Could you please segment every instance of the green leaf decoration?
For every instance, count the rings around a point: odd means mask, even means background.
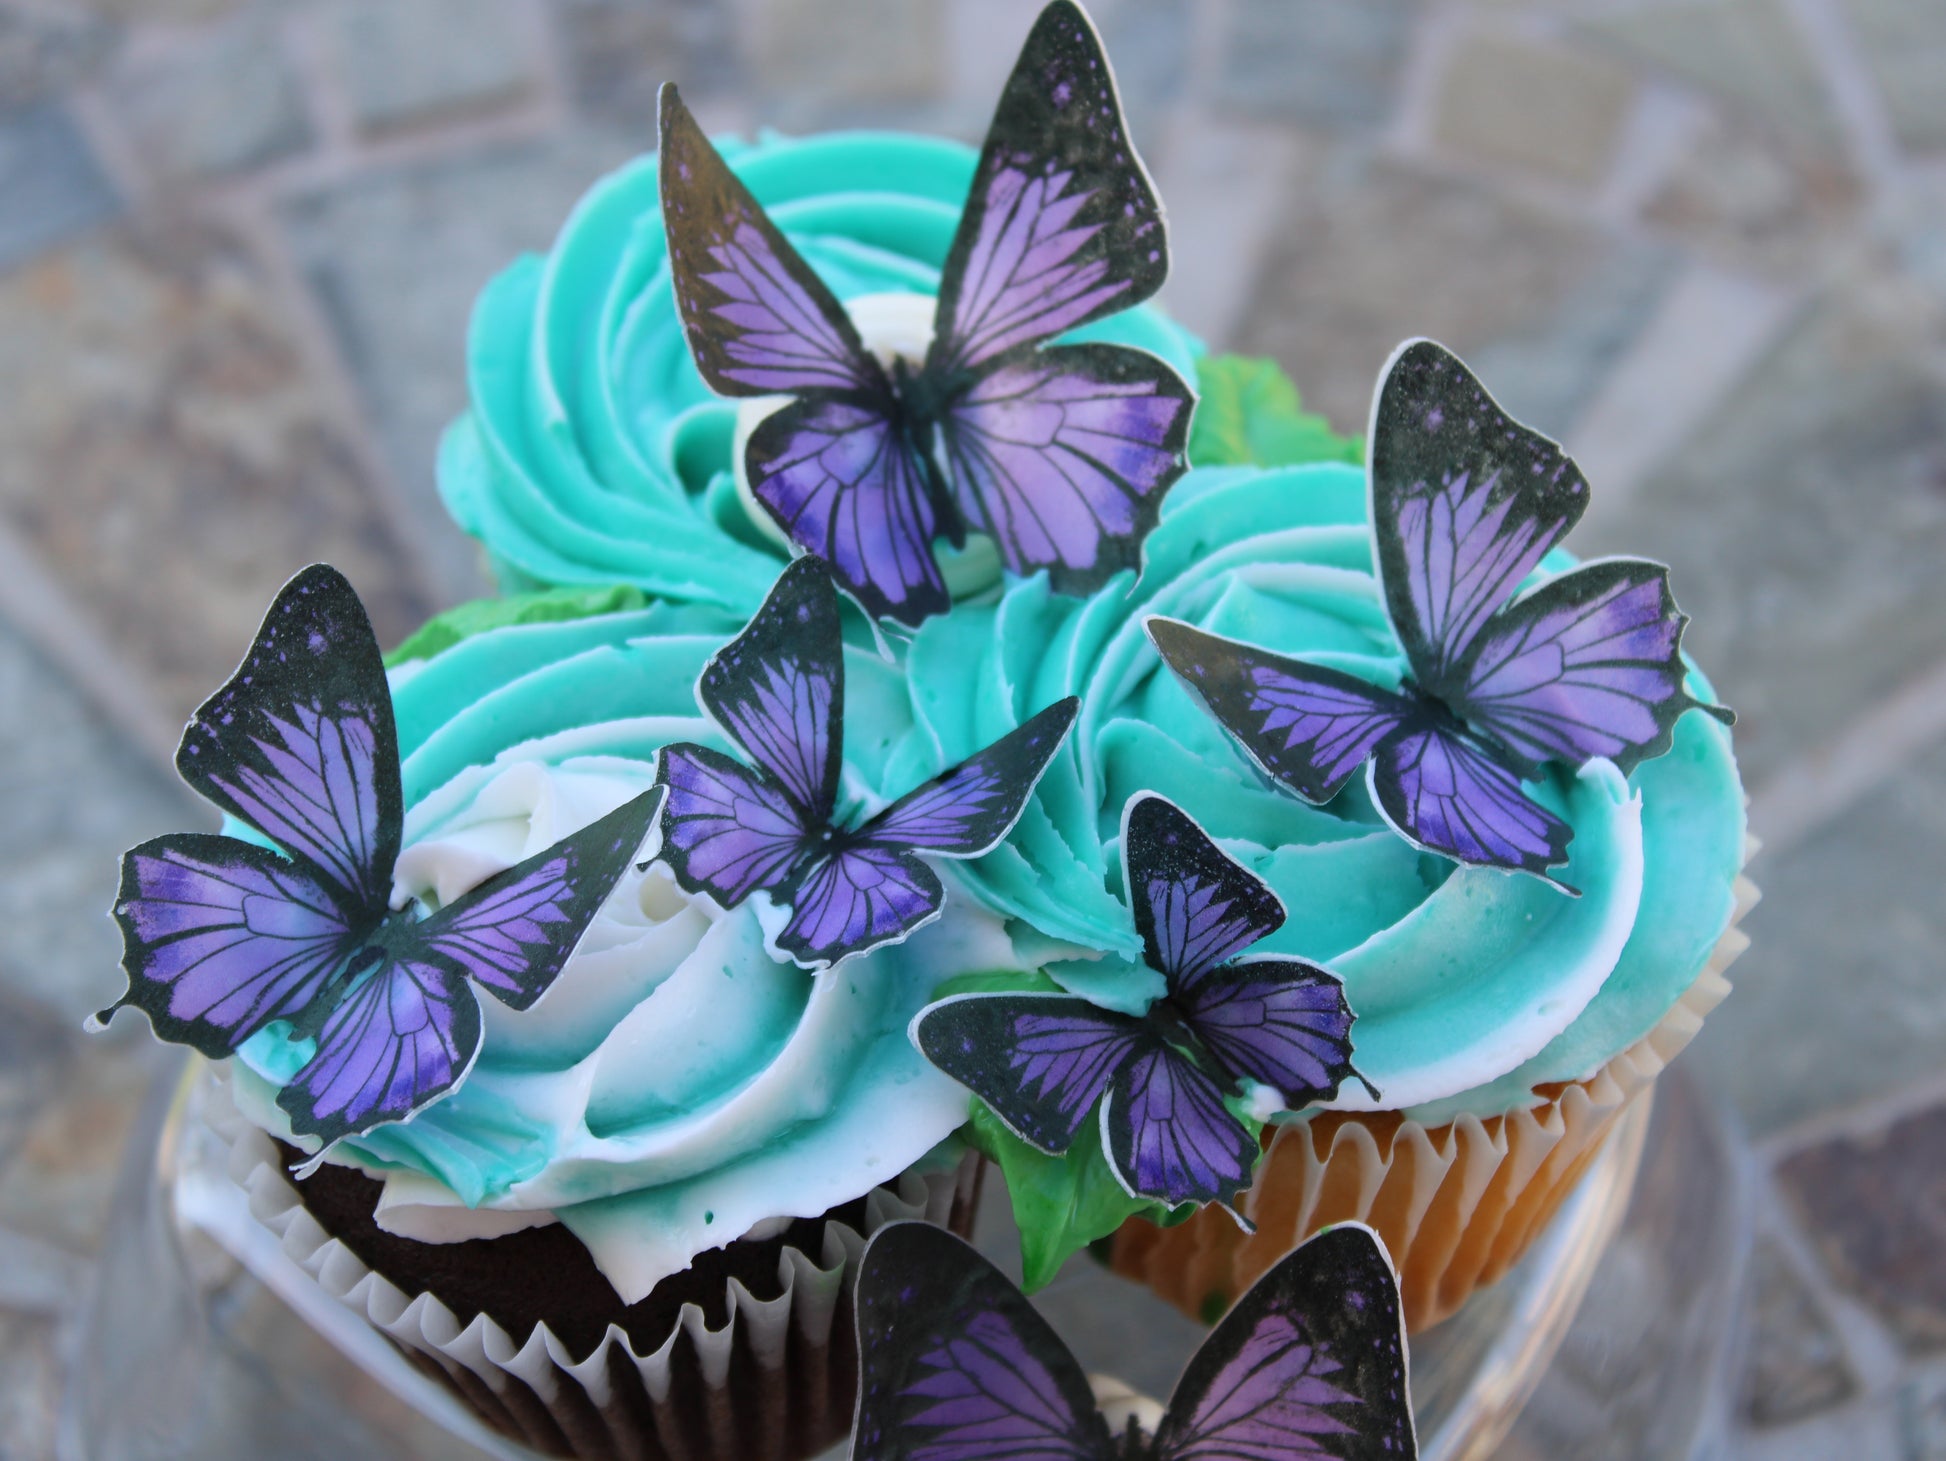
[[[1171,1226],[1193,1214],[1193,1205],[1171,1210],[1166,1205],[1130,1196],[1118,1182],[1102,1148],[1098,1120],[1089,1120],[1065,1155],[1048,1155],[1017,1136],[982,1101],[974,1100],[971,1120],[962,1133],[968,1143],[1002,1168],[1022,1242],[1025,1292],[1035,1292],[1052,1280],[1070,1255],[1114,1233],[1128,1218],[1140,1215],[1162,1226]],[[935,1000],[958,994],[1006,992],[1066,993],[1046,974],[1010,972],[959,975],[937,986]]]
[[[1337,434],[1323,416],[1303,411],[1298,390],[1274,360],[1222,354],[1201,359],[1197,364],[1198,400],[1187,453],[1193,466],[1253,465],[1265,468],[1327,462],[1362,463],[1363,440]]]
[[[1165,1227],[1177,1219],[1165,1205],[1130,1196],[1118,1183],[1101,1146],[1099,1121],[1087,1121],[1066,1155],[1052,1157],[1016,1137],[984,1103],[976,1100],[967,1136],[968,1143],[998,1163],[1005,1178],[1022,1244],[1024,1290],[1032,1294],[1050,1282],[1073,1253],[1115,1232],[1130,1217],[1143,1215]],[[1191,1209],[1185,1206],[1180,1217],[1187,1217]]]
[[[416,660],[427,660],[480,633],[514,625],[559,622],[645,608],[649,599],[641,589],[628,585],[558,588],[469,601],[434,616],[383,658],[388,669]]]
[[[968,973],[954,976],[937,984],[932,993],[932,1002],[967,993],[1031,993],[1064,994],[1065,990],[1049,976],[1039,971],[1002,970],[998,971]]]

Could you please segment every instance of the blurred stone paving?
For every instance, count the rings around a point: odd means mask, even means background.
[[[1697,654],[1737,710],[1765,892],[1732,998],[1687,1057],[1748,1134],[1762,1197],[1744,1299],[1729,1455],[1753,1461],[1946,1459],[1946,590],[1946,5],[1937,0],[1098,0],[1139,138],[1169,205],[1178,270],[1164,301],[1214,345],[1276,356],[1340,428],[1362,424],[1375,370],[1399,338],[1431,333],[1465,354],[1512,409],[1566,440],[1598,489],[1579,549],[1644,551],[1670,560]],[[710,127],[896,125],[978,136],[1035,0],[0,0],[0,723],[9,835],[0,849],[0,1459],[53,1456],[59,1388],[127,1129],[160,1060],[145,1036],[84,1040],[78,1021],[120,988],[108,905],[122,848],[202,816],[166,770],[182,717],[232,666],[276,584],[318,557],[345,569],[392,641],[430,610],[486,590],[477,555],[439,510],[431,472],[437,432],[462,406],[465,320],[477,288],[521,250],[540,249],[593,178],[652,142],[655,85],[678,79]]]

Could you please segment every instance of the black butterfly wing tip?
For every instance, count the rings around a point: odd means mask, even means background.
[[[1163,615],[1151,615],[1144,620],[1144,627],[1151,641],[1163,655],[1174,663],[1202,644],[1219,638],[1189,624]]]
[[[1394,375],[1405,368],[1422,369],[1452,364],[1464,367],[1464,363],[1454,351],[1430,337],[1419,336],[1406,339],[1398,345],[1381,373],[1381,380],[1388,380]]]
[[[1733,727],[1737,722],[1737,716],[1733,709],[1725,705],[1704,703],[1698,702],[1697,706],[1726,727]]]
[[[1247,1236],[1256,1235],[1257,1225],[1240,1210],[1236,1203],[1247,1194],[1240,1192],[1220,1201],[1218,1205],[1232,1218],[1242,1232]]]
[[[685,104],[681,98],[675,82],[665,82],[658,88],[658,134],[660,143],[666,143],[674,125],[689,115]]]
[[[127,1001],[122,1000],[88,1015],[82,1022],[82,1028],[85,1033],[94,1034],[102,1033],[107,1030],[114,1015]]]
[[[327,562],[319,561],[305,566],[292,576],[285,586],[285,592],[293,590],[306,591],[321,583],[349,587],[349,582],[342,572]]]
[[[1056,743],[1065,738],[1079,714],[1081,703],[1079,695],[1069,695],[1052,703],[1037,714],[1037,718],[1042,718],[1053,731]]]

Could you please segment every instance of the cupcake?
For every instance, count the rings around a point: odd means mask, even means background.
[[[1411,1323],[1433,1323],[1517,1260],[1615,1124],[1728,989],[1722,973],[1744,942],[1734,923],[1748,905],[1743,798],[1726,726],[1701,711],[1663,717],[1654,755],[1516,757],[1520,782],[1570,834],[1528,870],[1470,864],[1399,830],[1360,774],[1318,805],[1278,781],[1160,658],[1146,626],[1158,618],[1388,687],[1410,672],[1378,575],[1366,445],[1307,415],[1274,364],[1207,354],[1147,303],[1095,317],[1076,336],[1149,352],[1195,390],[1185,475],[1165,485],[1133,570],[1094,584],[1010,555],[976,527],[959,546],[943,530],[932,547],[947,600],[911,625],[877,603],[891,658],[887,684],[943,759],[963,756],[1057,696],[1080,697],[1071,741],[1005,845],[960,871],[968,892],[1004,917],[1020,967],[1012,973],[1133,1013],[1156,996],[1153,983],[1124,977],[1138,947],[1118,879],[1121,811],[1144,791],[1167,795],[1276,892],[1289,917],[1261,950],[1311,961],[1340,977],[1355,1015],[1355,1081],[1312,1110],[1273,1115],[1256,1184],[1231,1215],[1147,1206],[1095,1169],[1035,1146],[978,1101],[967,1134],[1005,1170],[1034,1283],[1081,1245],[1113,1234],[1113,1262],[1197,1315],[1216,1312],[1281,1254],[1330,1221],[1361,1219],[1382,1232],[1399,1263]],[[623,583],[659,602],[749,612],[787,555],[827,543],[792,528],[759,434],[780,404],[724,381],[674,289],[651,163],[600,184],[569,221],[552,253],[502,276],[475,315],[473,409],[448,433],[439,481],[457,520],[483,542],[517,610],[527,593]],[[731,171],[878,357],[922,371],[955,288],[954,230],[981,181],[976,153],[924,139],[847,134],[722,148]],[[1557,541],[1519,587],[1524,594],[1575,565]],[[1682,622],[1671,600],[1655,617],[1670,654]],[[1713,699],[1699,674],[1664,709]]]
[[[867,1237],[886,1221],[920,1218],[967,1231],[979,1170],[954,1132],[966,1119],[965,1095],[912,1050],[904,1034],[936,971],[981,968],[999,925],[967,906],[945,910],[905,943],[861,950],[832,978],[777,957],[752,906],[729,911],[683,891],[661,857],[655,752],[686,732],[715,737],[689,687],[726,636],[719,622],[652,609],[590,621],[502,627],[386,671],[350,585],[320,565],[285,587],[236,676],[197,713],[177,758],[186,781],[227,813],[226,835],[169,834],[129,853],[116,912],[125,935],[128,996],[161,1034],[225,1062],[205,1118],[232,1142],[232,1173],[287,1253],[505,1432],[548,1454],[812,1455],[844,1432],[856,1360],[846,1281]]]
[[[1146,303],[1169,266],[1159,203],[1127,140],[1106,59],[1080,10],[1056,0],[1033,28],[983,149],[876,133],[715,147],[665,92],[662,152],[598,184],[545,258],[516,263],[482,295],[469,348],[472,407],[441,444],[441,493],[485,549],[506,593],[435,619],[378,669],[369,629],[342,579],[308,569],[275,605],[243,671],[192,724],[179,765],[231,818],[224,836],[131,853],[121,901],[131,992],[160,1032],[228,1063],[211,1107],[257,1217],[314,1276],[504,1431],[554,1455],[810,1456],[843,1432],[856,1376],[850,1284],[865,1238],[893,1218],[966,1228],[984,1157],[1006,1178],[1032,1287],[1089,1244],[1194,1313],[1213,1313],[1325,1222],[1364,1220],[1393,1248],[1409,1320],[1428,1323],[1507,1266],[1722,988],[1743,858],[1743,803],[1726,732],[1676,655],[1681,616],[1658,601],[1634,651],[1662,676],[1652,731],[1605,755],[1540,756],[1420,705],[1459,753],[1501,756],[1528,842],[1466,845],[1400,806],[1389,781],[1292,777],[1167,648],[1169,633],[1324,669],[1351,695],[1436,694],[1388,611],[1364,449],[1308,415],[1273,365],[1211,356]],[[215,985],[175,899],[229,939],[334,923],[288,983]],[[1018,1005],[1038,999],[1104,1042],[1101,1068],[1070,1086],[1015,1056]],[[172,894],[181,852],[259,879],[202,902]],[[1559,547],[1516,573],[1525,593],[1580,579]],[[307,808],[266,819],[263,788],[314,771]],[[1250,917],[1199,942],[1169,929],[1232,903]],[[1453,461],[1424,479],[1463,496]]]

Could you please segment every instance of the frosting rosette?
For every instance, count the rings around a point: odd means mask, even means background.
[[[525,1012],[484,1000],[481,1056],[454,1093],[410,1119],[338,1144],[330,1154],[385,1180],[377,1218],[390,1231],[434,1242],[495,1235],[558,1219],[580,1238],[627,1303],[704,1252],[788,1217],[814,1217],[916,1167],[955,1162],[969,1097],[910,1046],[905,1030],[940,978],[1018,966],[1002,922],[965,897],[903,944],[876,950],[818,978],[770,955],[754,903],[728,910],[684,894],[657,860],[654,837],[608,899],[546,997]],[[662,605],[587,619],[496,628],[393,673],[407,817],[394,890],[437,906],[621,805],[653,784],[658,749],[683,738],[729,749],[698,708],[691,689],[704,663],[742,624],[718,609]],[[855,728],[848,740],[846,796],[870,801],[913,743],[902,678],[866,642],[846,655]],[[274,1024],[241,1048],[235,1078],[238,1105],[262,1128],[289,1135],[275,1092],[309,1058],[310,1044]]]
[[[1699,973],[1731,917],[1744,840],[1743,798],[1726,731],[1703,715],[1681,720],[1673,749],[1625,778],[1604,760],[1573,776],[1557,771],[1532,790],[1575,830],[1565,881],[1583,891],[1577,899],[1539,878],[1463,866],[1418,850],[1381,821],[1359,777],[1330,805],[1316,808],[1269,784],[1199,702],[1161,665],[1142,624],[1162,614],[1227,637],[1396,687],[1406,668],[1380,602],[1362,471],[1343,465],[1278,469],[1200,468],[1175,485],[1147,547],[1140,584],[1117,584],[1086,600],[1060,598],[1032,579],[925,624],[912,643],[907,667],[917,716],[950,754],[992,735],[998,710],[1076,693],[1083,701],[1070,755],[1055,763],[1010,841],[971,868],[968,876],[993,904],[1047,937],[1046,971],[1071,991],[1134,1013],[1162,992],[1159,978],[1136,961],[1133,927],[1114,881],[1120,808],[1137,793],[1156,790],[1192,812],[1222,847],[1280,894],[1290,918],[1258,948],[1322,963],[1341,978],[1355,1015],[1354,1060],[1378,1094],[1348,1086],[1335,1106],[1403,1111],[1430,1124],[1464,1112],[1487,1116],[1537,1101],[1535,1086],[1585,1077],[1654,1026]],[[1536,582],[1574,562],[1558,552],[1535,575]]]
[[[1144,790],[1173,799],[1283,898],[1290,918],[1262,947],[1322,963],[1341,978],[1355,1014],[1354,1059],[1378,1095],[1347,1087],[1337,1105],[1402,1110],[1427,1124],[1534,1104],[1537,1086],[1584,1077],[1651,1029],[1693,982],[1730,919],[1743,842],[1742,798],[1726,732],[1707,716],[1684,717],[1672,750],[1624,778],[1604,761],[1538,785],[1537,794],[1575,827],[1569,896],[1541,878],[1459,866],[1414,848],[1382,822],[1357,781],[1328,806],[1314,808],[1269,785],[1155,655],[1142,621],[1156,613],[1390,684],[1403,672],[1373,570],[1363,473],[1331,465],[1196,468],[1172,490],[1138,583],[1126,575],[1088,599],[1056,596],[1038,576],[962,601],[885,654],[859,619],[848,627],[843,801],[869,810],[992,741],[1058,697],[1080,695],[1082,716],[1009,838],[985,857],[946,869],[947,914],[909,939],[815,977],[770,957],[755,912],[684,897],[647,848],[546,1000],[522,1015],[490,1007],[481,1064],[448,1101],[340,1149],[387,1178],[386,1221],[416,1236],[467,1235],[554,1215],[582,1237],[624,1294],[640,1293],[694,1255],[781,1216],[815,1214],[924,1158],[967,1120],[971,1098],[921,1059],[905,1035],[911,1016],[956,979],[1045,977],[1105,1005],[1137,1012],[1158,994],[1116,881],[1121,806]],[[730,749],[696,707],[692,685],[709,657],[743,626],[739,614],[705,605],[659,602],[642,609],[481,631],[395,677],[409,819],[400,882],[438,903],[649,786],[659,748],[682,738]],[[263,1084],[260,1115],[276,1126],[268,1092],[298,1048],[262,1039],[245,1054]]]
[[[483,541],[503,588],[630,584],[664,599],[718,605],[748,616],[761,601],[787,553],[775,530],[740,499],[733,468],[740,408],[712,393],[694,366],[672,294],[654,156],[645,157],[597,182],[568,219],[548,256],[522,259],[491,282],[475,306],[468,346],[469,411],[446,433],[437,467],[440,490],[458,524]],[[719,140],[719,150],[789,240],[842,302],[883,295],[932,296],[974,174],[976,153],[955,142],[900,134],[840,133],[804,139]],[[1193,382],[1196,345],[1153,309],[1135,308],[1062,337],[1116,342],[1152,351]]]
[[[1382,605],[1357,449],[1302,412],[1288,383],[1266,364],[1209,358],[1157,312],[1136,308],[1078,333],[1153,350],[1199,385],[1189,473],[1172,486],[1135,574],[1080,598],[961,559],[947,565],[955,603],[906,638],[847,615],[843,811],[867,814],[1072,694],[1081,716],[1008,838],[984,857],[945,868],[946,914],[907,940],[813,976],[770,957],[755,909],[684,896],[647,848],[546,1000],[523,1015],[489,1007],[481,1062],[449,1101],[340,1149],[388,1182],[381,1218],[414,1237],[469,1236],[556,1217],[582,1238],[626,1299],[639,1296],[695,1256],[785,1216],[813,1216],[940,1152],[962,1126],[1005,1166],[1037,1271],[1141,1208],[1097,1171],[1033,1154],[913,1049],[906,1026],[942,988],[1055,986],[1134,1015],[1159,995],[1119,884],[1121,808],[1143,791],[1169,797],[1281,897],[1289,918],[1259,949],[1322,964],[1344,982],[1358,1072],[1334,1105],[1401,1112],[1427,1124],[1533,1106],[1550,1084],[1585,1078],[1653,1028],[1697,977],[1731,918],[1744,845],[1743,798],[1726,731],[1705,715],[1682,718],[1671,751],[1623,775],[1605,760],[1530,788],[1575,831],[1563,882],[1460,865],[1417,849],[1382,821],[1359,779],[1322,808],[1275,788],[1161,662],[1143,627],[1151,614],[1394,687],[1406,668]],[[687,739],[736,754],[696,707],[696,676],[765,599],[788,550],[737,480],[740,446],[762,406],[714,397],[694,367],[671,294],[652,157],[593,188],[546,257],[522,261],[493,282],[478,304],[469,349],[472,406],[442,446],[440,487],[459,522],[483,541],[510,597],[435,620],[394,682],[409,808],[400,890],[438,904],[651,785],[660,748]],[[975,162],[970,149],[929,139],[853,134],[724,148],[731,165],[879,348],[915,352]],[[296,1048],[265,1038],[246,1051],[242,1092],[276,1128],[272,1094]],[[1558,551],[1533,575],[1535,583],[1573,564]]]

